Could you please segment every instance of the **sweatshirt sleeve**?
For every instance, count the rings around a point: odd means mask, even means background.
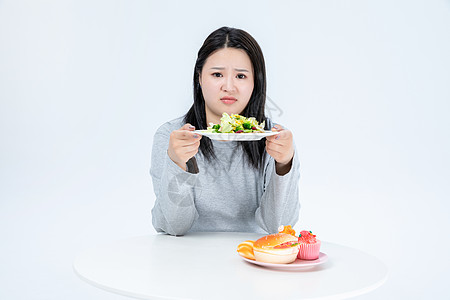
[[[290,225],[294,226],[298,220],[300,208],[298,186],[300,175],[300,169],[297,152],[295,150],[291,168],[288,173],[282,176],[276,174],[275,163],[274,159],[269,157],[264,176],[264,191],[258,208],[255,213],[255,217],[258,225],[264,230],[269,233],[277,233],[279,225]]]
[[[198,179],[198,175],[184,171],[171,160],[167,153],[171,131],[163,126],[159,128],[154,137],[152,151],[150,172],[156,197],[155,203],[152,212],[152,224],[157,232],[164,232],[173,235],[184,235],[192,226],[194,222],[198,217],[198,213],[195,206],[194,199],[194,187]]]

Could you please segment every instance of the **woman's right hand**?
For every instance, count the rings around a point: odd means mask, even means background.
[[[186,165],[187,161],[195,155],[198,151],[200,145],[201,135],[194,133],[195,127],[188,123],[183,126],[179,129],[171,132],[170,137],[168,150],[168,154],[172,161],[176,163],[179,167],[186,171]]]

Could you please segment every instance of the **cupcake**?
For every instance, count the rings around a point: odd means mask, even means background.
[[[298,236],[299,248],[300,248],[297,257],[302,260],[314,260],[318,258],[319,256],[321,241],[317,239],[316,240],[316,235],[313,235],[311,231],[301,231],[299,237]]]

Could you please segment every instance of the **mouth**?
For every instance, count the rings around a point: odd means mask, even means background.
[[[230,96],[226,96],[219,99],[225,104],[232,104],[236,102],[238,100],[235,98]]]

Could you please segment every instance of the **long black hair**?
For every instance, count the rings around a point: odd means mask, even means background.
[[[199,80],[203,67],[208,57],[217,50],[225,48],[235,48],[244,50],[249,57],[253,67],[254,77],[254,86],[252,94],[247,105],[241,114],[247,117],[255,117],[258,122],[265,122],[265,129],[269,129],[270,125],[265,115],[266,81],[265,61],[260,47],[254,38],[249,34],[243,30],[229,27],[221,27],[213,32],[208,36],[199,50],[194,70],[193,83],[193,89],[194,103],[187,113],[184,118],[184,123],[189,123],[199,129],[206,129],[207,125],[206,117],[205,104]],[[247,161],[251,166],[262,171],[265,155],[265,139],[249,142],[238,142],[246,155]],[[203,156],[209,161],[216,158],[211,140],[207,138],[202,138],[200,142],[200,150]]]

